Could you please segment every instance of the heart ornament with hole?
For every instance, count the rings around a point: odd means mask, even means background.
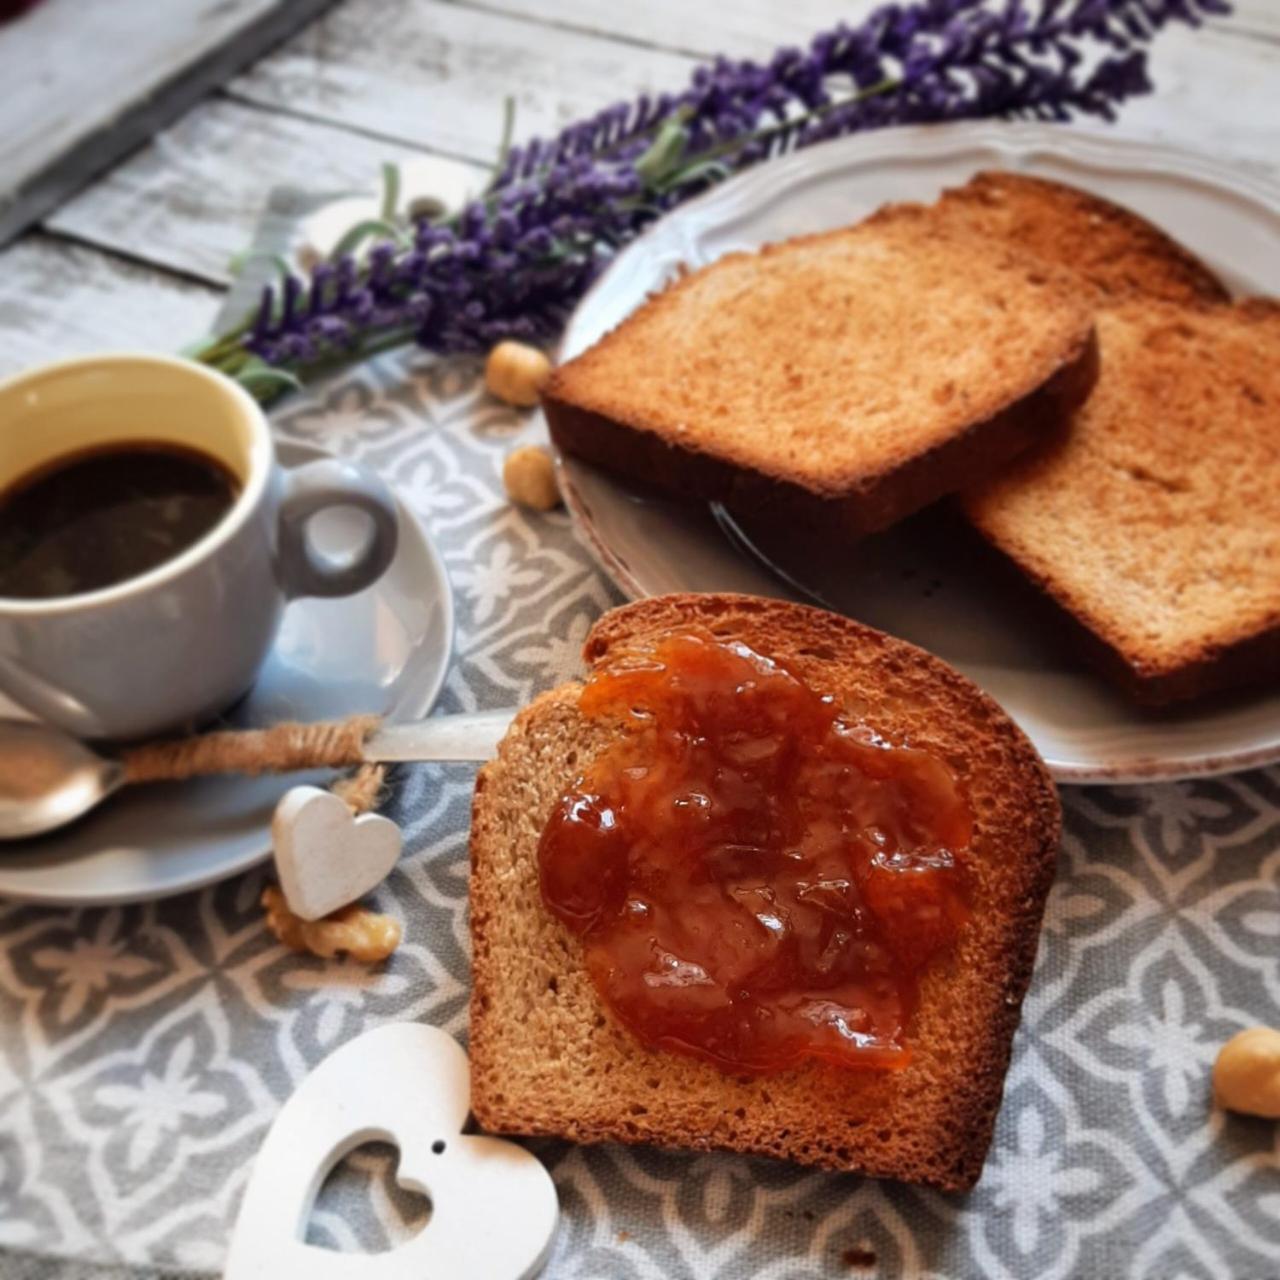
[[[281,1110],[254,1164],[231,1242],[224,1280],[459,1280],[522,1280],[537,1273],[549,1250],[560,1213],[554,1184],[543,1165],[523,1147],[498,1138],[460,1133],[469,1111],[469,1064],[465,1053],[449,1034],[430,1026],[398,1022],[372,1030],[341,1047],[312,1072]],[[430,1199],[432,1212],[424,1229],[409,1241],[380,1254],[344,1254],[306,1243],[303,1237],[315,1198],[328,1172],[347,1154],[370,1140],[390,1142],[399,1148],[398,1182]]]
[[[332,793],[313,786],[296,786],[287,791],[277,805],[272,822],[274,857],[281,888],[292,912],[305,920],[316,920],[356,900],[380,884],[394,868],[402,847],[402,834],[395,823],[375,813],[354,817],[344,802]]]

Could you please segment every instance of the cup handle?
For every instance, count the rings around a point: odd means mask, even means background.
[[[386,484],[370,469],[341,459],[324,459],[283,472],[283,491],[278,511],[277,574],[287,598],[344,596],[360,591],[377,580],[388,567],[397,549],[398,517],[395,499]],[[350,507],[365,512],[372,521],[371,534],[350,562],[332,563],[318,554],[308,535],[308,524],[315,515],[331,507]]]

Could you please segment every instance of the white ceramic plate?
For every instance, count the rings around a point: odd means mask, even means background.
[[[766,545],[702,507],[647,498],[571,458],[560,462],[567,502],[580,535],[618,586],[632,598],[672,591],[739,591],[816,600],[939,654],[987,689],[1022,724],[1061,783],[1102,783],[1208,775],[1280,761],[1280,692],[1256,693],[1161,713],[1141,713],[1089,673],[1003,600],[1001,590],[959,551],[937,548],[914,527],[832,555],[826,563],[798,562],[784,542]],[[1019,170],[1087,188],[1144,214],[1202,256],[1234,289],[1280,295],[1280,186],[1199,155],[1062,126],[974,123],[883,131],[814,147],[745,174],[669,215],[623,253],[577,309],[566,332],[562,358],[578,354],[624,318],[683,264],[702,265],[726,252],[849,223],[891,200],[928,200],[985,167]]]
[[[398,719],[425,717],[436,699],[448,668],[453,636],[452,598],[445,567],[421,523],[401,502],[399,547],[391,566],[374,586],[356,595],[338,599],[296,601],[288,607],[277,642],[251,694],[227,718],[234,727],[263,726],[288,719],[315,720],[374,712]],[[270,820],[278,798],[290,786],[331,776],[314,773],[255,779],[214,779],[127,789],[73,827],[34,841],[0,845],[0,897],[59,905],[88,906],[155,899],[200,887],[250,868],[270,855]],[[340,510],[324,515],[318,538],[323,548],[336,551],[359,540],[361,529]],[[286,467],[327,455],[311,446],[278,441],[278,454]]]

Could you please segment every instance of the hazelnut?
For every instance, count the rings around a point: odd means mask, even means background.
[[[537,404],[541,389],[552,371],[551,362],[543,352],[526,344],[508,340],[500,343],[491,350],[486,361],[485,374],[486,387],[495,397],[509,404],[525,407]]]
[[[539,511],[549,511],[559,505],[561,500],[552,459],[545,448],[534,444],[517,448],[507,455],[503,465],[502,478],[508,497],[519,505]]]
[[[1220,1049],[1213,1071],[1214,1094],[1219,1104],[1226,1109],[1280,1120],[1280,1031],[1266,1027],[1255,1027],[1237,1033]]]

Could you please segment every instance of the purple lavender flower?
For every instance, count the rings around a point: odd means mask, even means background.
[[[359,267],[351,257],[317,267],[307,283],[292,275],[265,291],[257,316],[240,332],[211,346],[209,359],[233,372],[251,357],[300,370],[412,340],[439,354],[482,352],[504,337],[548,343],[607,259],[661,213],[728,175],[785,151],[857,131],[893,125],[997,116],[1064,121],[1081,115],[1111,119],[1121,102],[1151,90],[1143,47],[1172,21],[1197,25],[1205,16],[1229,13],[1227,0],[999,0],[919,0],[912,4],[885,3],[855,29],[842,24],[813,38],[807,48],[781,48],[765,63],[718,58],[696,69],[684,91],[613,105],[559,133],[510,150],[488,192],[444,225],[419,224],[411,247],[378,244]]]

